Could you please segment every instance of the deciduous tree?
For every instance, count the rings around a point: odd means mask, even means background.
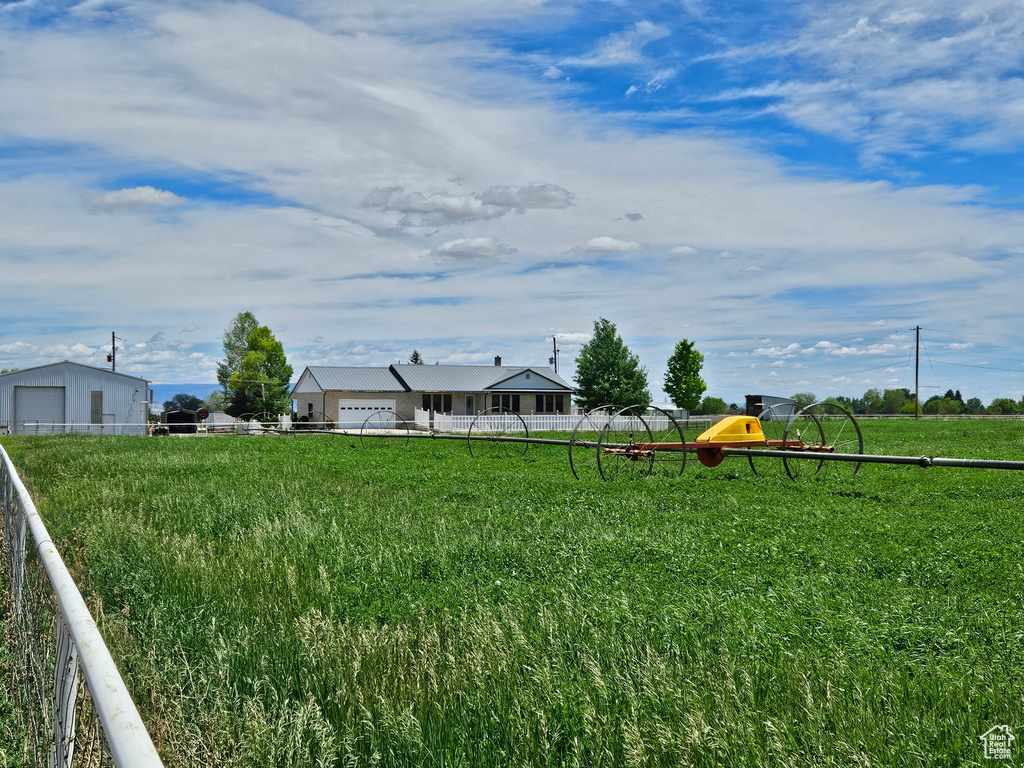
[[[987,409],[988,413],[997,414],[1010,414],[1017,413],[1019,409],[1018,402],[1012,399],[1003,397],[1005,398],[995,398],[990,404]]]
[[[251,312],[245,311],[237,314],[225,331],[223,343],[224,359],[217,365],[217,380],[227,393],[228,383],[231,377],[240,367],[242,359],[248,350],[248,335],[260,325]]]
[[[676,407],[695,412],[700,405],[702,396],[706,389],[706,383],[700,375],[704,357],[689,340],[684,339],[676,343],[673,353],[668,360],[664,383],[664,389]]]
[[[196,411],[203,406],[203,401],[199,398],[193,395],[185,393],[178,393],[169,400],[163,403],[163,409],[166,411],[180,409]]]
[[[594,325],[594,334],[590,341],[583,345],[576,359],[576,401],[582,408],[589,410],[606,404],[620,408],[638,404],[645,408],[650,404],[651,396],[648,386],[646,369],[641,365],[638,357],[630,351],[618,334],[615,325],[601,317]]]
[[[225,358],[218,366],[218,378],[231,367],[224,386],[227,401],[226,412],[233,416],[267,413],[275,415],[290,412],[289,385],[293,370],[287,362],[282,346],[267,326],[259,326],[250,312],[245,312],[237,316],[225,334],[224,348]],[[241,347],[240,342],[240,331],[252,325]]]
[[[723,399],[717,397],[707,396],[701,402],[699,408],[696,412],[702,415],[712,415],[725,414],[729,412],[729,407]]]
[[[795,393],[792,398],[795,402],[795,406],[798,410],[818,401],[817,396],[811,392]]]

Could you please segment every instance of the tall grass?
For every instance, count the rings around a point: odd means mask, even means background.
[[[131,439],[78,436],[4,440],[92,604],[168,765],[780,765],[981,765],[980,735],[997,723],[1024,730],[1024,582],[1021,499],[1024,476],[1007,472],[879,466],[803,482],[751,475],[745,460],[731,459],[713,470],[689,463],[682,479],[610,484],[573,479],[563,448],[531,447],[524,460],[473,460],[462,442],[413,441],[406,450],[362,451],[356,439],[288,438]],[[1013,421],[977,424],[902,421],[863,424],[868,452],[1024,459],[1024,438]]]

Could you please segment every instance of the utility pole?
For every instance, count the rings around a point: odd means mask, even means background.
[[[111,363],[112,367],[112,372],[116,372],[116,341],[120,337],[116,337],[115,332],[111,332],[111,352],[107,356],[107,362]]]
[[[919,388],[919,362],[920,340],[920,332],[921,328],[918,324],[915,329],[916,333],[915,346],[915,419],[919,419],[920,411]]]
[[[558,357],[559,351],[557,348],[557,337],[553,335],[553,353],[548,363],[554,366],[554,370],[557,375],[558,372]]]
[[[116,341],[119,340],[125,341],[120,337],[116,337],[115,332],[111,332],[111,352],[107,354],[107,362],[111,363],[112,367],[112,372],[116,372],[116,350],[117,352]]]

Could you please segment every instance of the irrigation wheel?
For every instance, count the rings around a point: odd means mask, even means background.
[[[408,423],[400,416],[392,410],[383,410],[372,413],[363,423],[360,433],[360,445],[365,449],[370,449],[376,451],[397,451],[408,447],[410,431]]]
[[[480,413],[473,419],[468,432],[468,442],[470,454],[475,458],[490,457],[505,459],[524,457],[529,444],[524,440],[529,438],[527,425],[518,413],[498,407]]]
[[[685,469],[687,453],[682,430],[673,416],[665,410],[653,406],[648,409],[646,421],[652,436],[652,443],[662,446],[654,449],[651,459],[651,475],[673,478],[681,476]]]
[[[758,417],[762,431],[767,441],[783,441],[787,425],[795,412],[793,403],[778,403],[763,410]],[[780,476],[785,472],[784,459],[776,457],[747,455],[752,472],[759,476]],[[772,450],[779,450],[776,446]]]
[[[642,406],[632,406],[620,410],[612,416],[602,430],[598,443],[597,452],[598,467],[603,480],[610,481],[619,479],[636,480],[648,477],[652,473],[654,450],[644,447],[654,442],[653,436],[645,420],[637,414],[646,409]]]
[[[583,415],[576,424],[570,437],[569,454],[570,466],[575,477],[579,480],[600,475],[597,460],[597,449],[602,431],[609,421],[614,411],[614,407],[605,405],[592,410]]]
[[[859,455],[863,454],[863,438],[859,426],[851,413],[841,406],[826,401],[809,405],[797,413],[788,424],[783,438],[786,442],[799,440],[803,445],[803,452],[814,451]],[[795,481],[802,474],[824,475],[828,474],[837,475],[852,468],[852,474],[857,475],[862,462],[844,462],[795,458],[783,460],[787,472]]]

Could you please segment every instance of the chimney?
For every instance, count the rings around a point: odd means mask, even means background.
[[[495,356],[494,361],[494,365],[497,366],[501,366],[502,362],[501,357],[499,356]]]

